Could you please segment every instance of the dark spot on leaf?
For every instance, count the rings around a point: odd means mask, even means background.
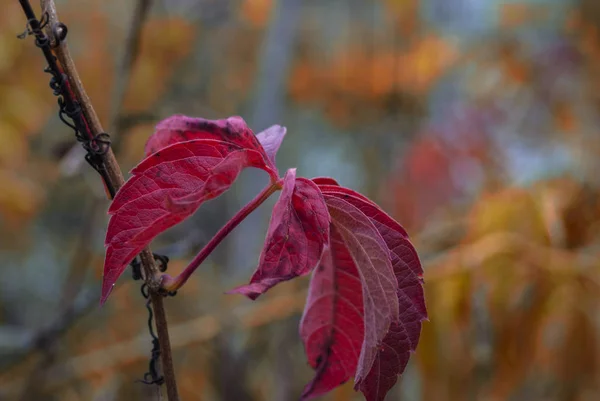
[[[215,125],[211,122],[206,120],[199,119],[201,120],[193,119],[195,120],[187,120],[186,122],[186,126],[193,130],[204,131],[208,131],[210,132],[214,126]]]
[[[232,139],[240,137],[240,133],[233,127],[230,121],[227,121],[226,126],[226,132]]]

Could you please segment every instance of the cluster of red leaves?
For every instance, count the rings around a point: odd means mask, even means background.
[[[296,169],[290,169],[281,179],[275,165],[275,155],[285,135],[285,127],[274,126],[255,136],[240,117],[213,121],[176,115],[161,122],[145,147],[147,156],[132,172],[132,176],[117,194],[109,210],[111,216],[106,239],[107,249],[101,302],[106,300],[115,282],[132,259],[159,233],[187,218],[205,201],[216,197],[226,191],[245,167],[263,168],[270,176],[272,184],[283,190],[274,207],[259,265],[249,284],[232,290],[254,299],[278,283],[313,272],[307,302],[300,326],[300,332],[310,364],[316,371],[316,376],[303,392],[302,400],[326,393],[354,376],[356,389],[362,391],[368,401],[382,400],[405,368],[411,351],[416,350],[421,330],[421,323],[427,316],[423,292],[422,268],[416,252],[403,228],[369,199],[329,178],[308,179],[296,176]]]

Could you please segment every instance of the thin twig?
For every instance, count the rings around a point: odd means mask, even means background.
[[[122,109],[132,70],[134,63],[138,56],[141,39],[142,29],[150,10],[152,2],[151,0],[138,0],[133,11],[119,67],[116,75],[111,102],[112,108],[110,118],[110,131],[113,136],[121,131],[123,119],[121,117]],[[119,141],[121,136],[117,135],[115,140]]]
[[[41,0],[42,13],[48,16],[48,22],[45,29],[54,52],[76,98],[81,108],[86,121],[90,129],[92,137],[102,134],[104,130],[81,81],[65,40],[57,35],[65,36],[64,27],[59,22],[54,0]],[[157,330],[160,334],[161,358],[163,371],[167,385],[167,394],[169,401],[178,401],[179,399],[173,367],[166,315],[164,310],[163,297],[159,294],[160,284],[160,272],[155,263],[152,251],[147,247],[139,254],[144,274],[144,278],[150,292],[153,310],[156,317]],[[106,172],[107,184],[117,191],[124,183],[123,175],[110,146],[102,157]],[[24,10],[31,10],[31,6],[27,0],[20,0]],[[165,377],[168,373],[173,377]]]

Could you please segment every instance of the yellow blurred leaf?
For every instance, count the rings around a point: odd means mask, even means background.
[[[121,157],[129,163],[136,164],[144,158],[144,146],[148,139],[154,132],[155,128],[155,124],[139,124],[123,134],[123,146],[124,150]]]
[[[21,176],[16,175],[10,171],[0,169],[0,188],[3,188],[0,192],[0,213],[6,222],[10,225],[21,225],[32,217],[37,211],[44,198],[44,192],[38,185]]]
[[[412,44],[408,51],[404,54],[400,55],[396,65],[403,66],[396,69],[397,81],[401,87],[412,93],[423,94],[430,90],[432,86],[437,80],[458,58],[458,51],[453,43],[448,39],[431,34]]]
[[[142,34],[139,54],[132,71],[131,77],[124,103],[126,111],[144,111],[151,107],[163,94],[167,87],[168,80],[175,71],[177,64],[190,52],[194,38],[195,25],[183,18],[172,17],[167,19],[152,19],[145,24]]]
[[[545,244],[549,243],[547,228],[542,217],[541,210],[536,201],[528,191],[518,188],[509,188],[499,192],[483,196],[471,212],[469,220],[469,232],[468,237],[470,241],[477,239],[494,232],[510,232],[518,234],[530,240]]]
[[[0,166],[16,168],[23,165],[29,152],[28,145],[25,136],[14,127],[1,120],[0,121]]]

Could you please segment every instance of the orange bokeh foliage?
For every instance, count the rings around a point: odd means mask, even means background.
[[[519,31],[535,31],[542,40],[553,16],[553,6],[517,1],[504,2],[493,10],[499,23],[485,35],[464,42],[422,18],[425,2],[418,0],[381,0],[376,11],[383,15],[376,30],[372,21],[348,10],[349,40],[324,46],[318,30],[302,14],[286,92],[289,117],[316,107],[327,124],[344,127],[359,156],[364,156],[367,181],[386,209],[408,229],[424,262],[427,303],[431,317],[424,325],[419,348],[397,392],[388,397],[438,401],[471,399],[502,400],[595,401],[600,391],[600,349],[597,319],[599,284],[600,192],[597,178],[600,138],[593,122],[600,103],[600,3],[596,0],[578,0],[562,12],[566,27],[556,27],[562,43],[576,53],[575,68],[544,82],[541,78],[554,65],[539,57],[539,47],[520,40]],[[213,261],[175,297],[167,301],[181,394],[187,401],[225,398],[219,377],[228,366],[238,368],[249,361],[254,364],[235,379],[254,400],[273,399],[276,387],[299,393],[311,373],[297,344],[297,320],[302,312],[306,281],[293,282],[254,304],[221,293],[235,274]],[[154,116],[173,112],[173,100],[203,115],[205,107],[217,115],[244,114],[253,104],[259,53],[279,3],[269,0],[232,1],[232,19],[213,27],[187,15],[166,17],[158,2],[145,25],[140,52],[126,90],[125,113],[150,114],[151,118],[125,130],[118,156],[125,169],[139,159]],[[44,212],[51,213],[57,184],[70,202],[83,178],[61,178],[57,162],[44,141],[72,141],[72,132],[55,124],[56,100],[51,95],[39,50],[29,40],[19,42],[14,36],[25,28],[18,2],[6,2],[0,15],[0,205],[1,245],[11,249],[14,239]],[[49,367],[49,378],[36,380],[41,396],[69,400],[101,398],[114,390],[115,399],[145,399],[154,396],[135,381],[146,372],[151,345],[146,325],[147,317],[138,284],[124,277],[111,303],[74,323],[56,345],[56,359]],[[85,85],[106,127],[109,117],[120,52],[126,32],[124,22],[108,13],[119,2],[60,2],[60,14],[69,27],[69,44]],[[572,150],[575,159],[590,168],[551,179],[543,178],[519,187],[508,183],[499,150],[488,143],[489,128],[504,128],[515,142],[526,138],[534,149],[557,143]],[[439,86],[465,70],[471,76],[456,90],[461,100],[477,110],[505,107],[512,125],[501,119],[485,124],[456,124],[452,112],[445,118],[427,109]],[[37,351],[25,363],[0,374],[0,396],[19,393],[42,353]],[[181,99],[170,90],[184,68],[194,69],[205,80],[193,94]],[[483,178],[480,190],[468,195],[464,189],[470,170],[456,170],[467,159]],[[547,121],[534,121],[531,135],[520,123],[519,115],[547,111]],[[350,382],[323,400],[357,400]],[[87,265],[98,277],[102,257],[101,243]],[[0,300],[0,323],[9,322],[14,304]],[[583,89],[549,96],[542,89],[556,85]],[[188,259],[174,259],[168,269],[173,274],[182,270]],[[280,349],[289,347],[288,361],[280,362]],[[278,375],[290,372],[289,382],[278,383]],[[232,348],[231,354],[219,353],[219,343]],[[427,124],[430,117],[442,123],[434,128]],[[203,63],[190,65],[204,50]],[[313,1],[312,12],[327,3]],[[443,103],[444,113],[454,105]],[[401,99],[390,108],[390,99]]]
[[[196,29],[193,23],[179,17],[171,17],[169,18],[153,18],[143,27],[140,46],[139,55],[132,70],[127,92],[124,102],[124,110],[128,112],[139,112],[148,110],[161,98],[168,87],[169,80],[175,72],[179,62],[191,51]]]
[[[240,12],[243,18],[249,22],[256,28],[263,27],[267,24],[273,4],[273,0],[244,0],[240,8]]]
[[[318,57],[309,50],[304,51],[296,61],[291,72],[289,91],[292,98],[302,104],[313,103],[325,105],[327,115],[340,123],[347,124],[370,111],[372,115],[377,116],[377,110],[381,110],[392,93],[401,93],[409,97],[419,98],[425,95],[448,69],[457,61],[458,53],[451,40],[430,34],[411,41],[405,50],[398,50],[386,46],[374,54],[368,47],[360,46],[341,50],[332,56],[331,65],[327,68],[323,68],[318,61]],[[366,110],[364,105],[371,105]],[[361,107],[353,106],[361,103]]]

